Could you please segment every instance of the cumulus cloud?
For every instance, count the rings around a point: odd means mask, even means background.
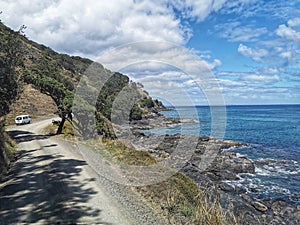
[[[172,92],[176,89],[190,86],[185,81],[197,79],[203,83],[203,77],[222,64],[220,60],[211,58],[208,52],[200,58],[187,49],[180,47],[186,44],[192,36],[192,30],[182,21],[183,17],[190,20],[202,21],[212,12],[218,11],[226,0],[199,0],[195,1],[187,0],[183,2],[175,0],[169,1],[155,1],[149,0],[137,1],[117,0],[105,1],[83,0],[51,0],[47,1],[31,0],[21,0],[11,1],[0,1],[0,8],[3,8],[3,21],[15,29],[22,24],[27,25],[26,35],[36,41],[51,47],[60,52],[79,55],[91,58],[101,63],[110,70],[123,72],[129,75],[133,79],[144,83],[146,89],[153,93],[160,91]],[[178,16],[175,9],[183,11],[182,17]],[[190,77],[183,77],[186,71]],[[178,68],[183,71],[178,74]],[[175,95],[175,99],[180,97]]]
[[[261,59],[268,55],[269,52],[267,50],[263,49],[253,49],[242,44],[240,44],[238,48],[238,52],[247,57],[249,57],[253,59],[255,61],[259,61],[263,60]]]
[[[29,1],[18,0],[14,1],[1,1],[0,6],[3,10],[3,17],[4,22],[15,28],[23,24],[27,25],[26,35],[30,38],[50,46],[59,51],[73,54],[76,53],[83,55],[96,55],[105,49],[130,42],[149,40],[154,41],[169,41],[181,45],[185,43],[190,38],[191,32],[188,28],[181,25],[180,20],[176,19],[173,11],[164,4],[155,2],[149,0],[141,1],[133,1],[119,0],[105,1],[81,0],[74,1],[64,0],[41,1],[37,0]]]
[[[132,42],[149,40],[150,41],[167,41],[183,45],[189,40],[192,35],[192,30],[179,19],[173,9],[181,10],[185,17],[199,21],[204,20],[211,12],[218,11],[227,0],[198,0],[194,1],[190,0],[180,1],[176,0],[154,1],[148,0],[138,1],[116,0],[107,1],[79,0],[74,1],[68,0],[51,0],[47,1],[33,0],[18,0],[14,1],[4,0],[0,2],[0,7],[3,12],[2,16],[5,23],[15,29],[23,24],[27,26],[26,35],[34,40],[49,46],[59,51],[74,54],[78,54],[90,57],[93,57],[105,49]]]
[[[296,63],[297,59],[297,57],[299,54],[300,32],[299,28],[300,26],[300,18],[296,17],[287,21],[287,25],[283,24],[279,25],[275,32],[283,47],[281,47],[275,48],[275,50],[279,56],[280,57],[284,60],[285,60],[285,64],[291,66],[291,65]]]
[[[106,52],[98,59],[105,67],[128,74],[133,80],[143,83],[145,88],[149,91],[151,95],[161,98],[160,94],[169,93],[167,96],[177,103],[178,101],[185,102],[186,95],[178,96],[178,94],[173,95],[172,93],[178,91],[178,93],[184,92],[191,94],[198,91],[199,93],[203,92],[211,92],[213,88],[217,88],[217,81],[214,80],[212,71],[223,63],[217,59],[212,59],[209,61],[202,59],[186,48],[166,42],[138,42],[119,47]],[[215,97],[216,102],[219,98]],[[216,96],[219,96],[216,91]]]
[[[290,27],[285,25],[286,24],[281,24],[283,25],[280,25],[276,31],[276,34],[281,37],[286,39],[289,40],[296,42],[299,42],[300,40],[300,32],[298,32]]]
[[[198,101],[195,96],[203,96],[203,91],[222,90],[228,100],[233,96],[243,98],[249,92],[259,93],[260,96],[270,96],[271,91],[282,91],[278,89],[271,89],[264,95],[257,86],[270,85],[276,83],[282,74],[288,72],[282,67],[289,65],[296,60],[297,50],[289,48],[291,42],[299,44],[299,27],[300,23],[299,10],[293,9],[292,3],[287,2],[281,5],[275,0],[266,1],[252,0],[163,0],[159,1],[147,0],[137,0],[133,1],[123,0],[98,1],[90,0],[50,0],[46,1],[34,0],[1,0],[0,7],[2,11],[1,20],[12,28],[17,29],[23,24],[27,26],[26,35],[31,39],[51,47],[60,52],[79,55],[98,60],[111,70],[120,70],[136,81],[143,82],[147,91],[157,96],[172,96],[175,102],[184,102],[184,97],[179,90],[186,91]],[[219,72],[216,76],[221,77],[220,82],[221,88],[214,84],[214,79],[211,75],[222,65],[222,61],[213,57],[215,54],[205,49],[183,52],[179,47],[187,44],[193,35],[193,25],[197,26],[212,14],[216,13],[230,19],[229,22],[213,27],[215,33],[231,42],[241,42],[237,50],[241,54],[267,66],[269,69],[253,71],[253,73],[233,72]],[[260,14],[283,19],[293,18],[282,24],[273,32],[245,18]],[[127,43],[136,43],[134,48]]]
[[[221,61],[217,59],[213,59],[210,61],[202,59],[187,49],[178,45],[173,44],[168,42],[156,41],[147,41],[145,42],[137,42],[121,46],[117,48],[109,50],[100,56],[99,61],[103,63],[106,67],[117,71],[126,67],[130,65],[138,66],[145,70],[145,66],[156,68],[159,63],[162,70],[165,66],[168,71],[170,67],[178,68],[196,76],[199,72],[206,73],[210,72],[217,67],[221,65]]]
[[[300,26],[300,18],[294,18],[288,21],[288,25],[289,27],[293,27]]]

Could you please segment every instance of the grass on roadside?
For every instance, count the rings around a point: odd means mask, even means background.
[[[156,164],[156,160],[149,153],[145,151],[141,151],[137,150],[132,146],[124,140],[123,140],[122,140],[100,139],[102,140],[90,140],[85,142],[87,145],[96,151],[101,155],[107,159],[112,160],[113,160],[122,164],[140,166],[147,166],[151,165]]]
[[[0,183],[7,171],[8,165],[9,167],[10,162],[13,158],[14,154],[16,150],[16,144],[14,140],[10,138],[8,134],[6,133],[4,129],[4,125],[2,121],[0,123]]]
[[[183,174],[178,172],[178,173],[171,177],[167,180],[160,183],[142,187],[137,187],[136,190],[150,205],[152,207],[168,221],[168,224],[172,224],[177,225],[177,224],[210,225],[236,225],[237,223],[233,214],[222,209],[217,196],[215,196],[216,190],[201,190],[193,180]]]
[[[156,164],[156,160],[149,153],[145,151],[141,151],[137,150],[127,142],[124,140],[119,140],[103,139],[99,138],[99,140],[91,139],[83,142],[84,143],[107,159],[111,160],[128,165],[145,166]],[[75,134],[76,130],[71,123],[67,120],[64,125],[62,133],[62,137],[68,140],[75,140]],[[51,124],[43,129],[42,133],[49,135],[55,135],[58,125]]]
[[[181,224],[206,225],[236,225],[238,224],[233,214],[227,211],[223,210],[216,193],[218,192],[215,189],[201,190],[197,184],[190,178],[179,172],[166,180],[156,184],[140,187],[136,187],[135,189],[147,203],[166,219],[168,224],[181,225]],[[99,139],[93,139],[82,142],[84,143],[103,157],[116,163],[129,165],[142,166],[147,166],[155,164],[157,162],[151,154],[145,151],[138,151],[125,140],[118,140],[104,139],[100,137]],[[63,138],[74,138],[74,130],[71,124],[67,120],[63,132]],[[55,134],[58,125],[51,125],[46,128],[48,133]]]
[[[74,132],[75,130],[71,122],[67,120],[66,120],[64,124],[63,130],[61,136],[66,139],[69,140],[74,140],[75,138],[75,134]],[[49,125],[42,129],[42,133],[48,135],[56,135],[56,133],[58,126],[57,124],[49,124]]]

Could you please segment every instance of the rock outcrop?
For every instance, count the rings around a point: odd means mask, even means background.
[[[212,199],[218,195],[219,201],[223,208],[233,211],[238,220],[239,224],[247,225],[278,224],[286,225],[293,224],[300,224],[300,207],[278,199],[267,201],[252,198],[243,187],[233,186],[225,181],[232,180],[236,180],[240,179],[239,174],[255,174],[255,163],[246,157],[237,154],[226,150],[232,148],[245,146],[245,144],[233,141],[219,140],[208,137],[195,137],[183,135],[148,136],[142,133],[136,132],[132,141],[135,145],[148,150],[158,161],[167,159],[185,150],[189,158],[180,171],[190,177],[204,189],[215,187],[210,194]],[[207,157],[211,154],[212,158]]]

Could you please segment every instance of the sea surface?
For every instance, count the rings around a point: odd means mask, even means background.
[[[272,199],[282,199],[296,204],[300,204],[300,105],[262,105],[252,106],[227,106],[222,108],[205,106],[187,107],[173,107],[168,111],[161,112],[164,116],[172,118],[188,118],[199,122],[197,123],[188,123],[162,128],[157,128],[147,131],[153,134],[174,134],[178,133],[199,136],[218,136],[220,139],[224,130],[224,139],[234,140],[247,143],[247,147],[238,148],[229,150],[245,156],[246,156],[255,162],[256,171],[256,175],[246,174],[242,174],[239,181],[227,181],[230,185],[241,186],[246,189],[249,194],[256,198],[265,200]],[[227,113],[217,113],[218,111]],[[220,129],[219,133],[215,129]]]

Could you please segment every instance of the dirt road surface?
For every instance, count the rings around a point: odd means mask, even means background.
[[[140,225],[149,224],[163,224],[153,213],[134,193],[129,187],[117,184],[107,179],[93,169],[82,155],[74,143],[65,141],[52,137],[40,134],[40,130],[52,121],[48,119],[27,125],[10,127],[8,131],[18,143],[18,159],[14,162],[6,180],[0,186],[0,224],[86,224],[127,225],[136,224]],[[90,157],[95,157],[95,153],[90,150],[86,149],[89,153]]]

